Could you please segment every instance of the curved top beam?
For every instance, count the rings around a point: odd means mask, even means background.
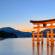
[[[55,19],[48,19],[50,20],[45,20],[35,21],[31,20],[30,22],[34,24],[37,23],[42,23],[42,24],[51,22],[55,22]]]

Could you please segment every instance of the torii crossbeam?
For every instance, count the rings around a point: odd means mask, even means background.
[[[32,41],[34,41],[32,42],[37,41],[38,44],[40,42],[38,41],[41,41],[43,45],[43,33],[40,34],[40,29],[47,28],[48,28],[52,31],[50,32],[51,33],[47,32],[47,44],[49,41],[49,34],[50,36],[50,40],[53,45],[54,43],[54,36],[55,34],[53,32],[53,28],[55,28],[55,19],[51,19],[47,20],[35,21],[31,20],[30,22],[35,26],[33,28],[36,30],[32,32]],[[35,36],[36,36],[36,40],[35,41]],[[41,40],[40,40],[40,36],[41,36]],[[36,32],[38,33],[35,33]]]

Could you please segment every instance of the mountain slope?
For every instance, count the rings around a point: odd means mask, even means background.
[[[42,31],[39,33],[43,33],[43,37],[47,37],[47,33],[48,31],[51,35],[51,29],[46,29]],[[55,33],[55,28],[53,30],[52,28],[54,35]],[[50,38],[50,35],[49,36]],[[55,35],[54,36],[55,38]]]
[[[8,33],[12,33],[16,35],[16,36],[21,38],[22,37],[31,37],[31,33],[29,32],[24,32],[17,30],[14,29],[10,27],[2,27],[4,28],[0,28],[0,32],[3,32],[1,31]]]

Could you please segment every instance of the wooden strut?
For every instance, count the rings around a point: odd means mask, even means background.
[[[52,25],[55,23],[55,19],[50,19],[52,20],[48,20],[36,21],[30,21],[33,25],[37,25],[32,28],[37,29],[34,31],[32,31],[32,41],[33,53],[34,53],[35,40],[37,44],[37,47],[38,55],[40,55],[39,51],[39,47],[40,45],[43,49],[43,41],[44,43],[43,39],[44,41],[43,36],[45,34],[41,33],[40,34],[40,29],[47,28],[45,29],[50,29],[50,31],[47,31],[47,39],[46,37],[47,41],[45,42],[47,42],[46,46],[47,44],[47,55],[49,55],[50,54],[50,50],[49,46],[51,42],[51,48],[52,46],[51,50],[51,55],[53,55],[53,51],[54,43],[54,38],[55,34],[53,32],[53,28],[55,28],[55,25]],[[49,26],[46,24],[51,24]],[[43,24],[42,25],[42,26],[39,25]],[[37,33],[35,33],[36,30]],[[41,35],[41,39],[40,37]],[[41,45],[40,43],[41,41]],[[33,55],[34,55],[35,54],[33,54]],[[42,55],[43,55],[43,54],[42,53]]]
[[[52,46],[53,44],[54,46],[54,36],[55,34],[53,32],[53,28],[55,28],[55,26],[52,24],[55,23],[55,19],[52,19],[50,20],[38,21],[31,21],[32,24],[33,22],[33,24],[38,26],[34,27],[33,28],[37,30],[37,37],[36,38],[38,39],[35,40],[35,35],[33,31],[32,33],[32,37],[33,45],[34,47],[34,41],[38,41],[37,42],[37,45],[41,40],[41,44],[43,44],[43,33],[40,34],[40,29],[43,28],[49,28],[51,30],[49,34],[49,30],[47,33],[47,46],[50,40]],[[47,24],[50,24],[50,26],[47,26]],[[39,26],[42,24],[43,24],[43,26]],[[41,35],[41,39],[40,41],[40,37]],[[49,41],[49,37],[50,35],[50,39]]]
[[[47,46],[49,46],[49,30],[47,33]]]
[[[32,47],[34,47],[34,40],[35,42],[34,37],[34,31],[32,31]]]
[[[43,33],[40,34],[40,26],[41,25],[37,24],[38,26],[37,30],[36,28],[37,33],[36,37],[37,35],[36,40],[35,39],[35,32],[34,34],[35,31],[32,32],[32,37],[33,47],[34,45],[34,41],[38,41],[37,42],[37,46],[40,42],[40,40],[43,47]],[[40,37],[41,35],[41,39]]]
[[[51,22],[51,45],[54,45],[54,40],[53,29],[53,24]]]
[[[39,39],[40,36],[39,33],[40,27],[38,23],[37,26],[38,24],[37,35],[37,44],[39,44],[40,37]]]

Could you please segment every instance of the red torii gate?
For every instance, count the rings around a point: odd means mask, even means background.
[[[36,38],[37,43],[39,43],[39,41],[41,41],[41,42],[43,45],[43,35],[42,37],[43,33],[41,34],[40,33],[40,29],[47,28],[48,28],[52,31],[50,32],[51,33],[47,32],[47,45],[49,42],[49,34],[51,39],[52,40],[50,40],[53,45],[54,45],[54,36],[55,34],[53,32],[53,28],[55,28],[55,19],[51,19],[47,20],[35,21],[31,20],[30,22],[35,26],[32,28],[36,29],[37,33],[37,38],[36,36],[37,40]],[[34,32],[36,31],[33,31],[32,34],[32,39],[33,43],[35,40],[35,36]],[[40,35],[41,36],[41,40],[40,39]]]

